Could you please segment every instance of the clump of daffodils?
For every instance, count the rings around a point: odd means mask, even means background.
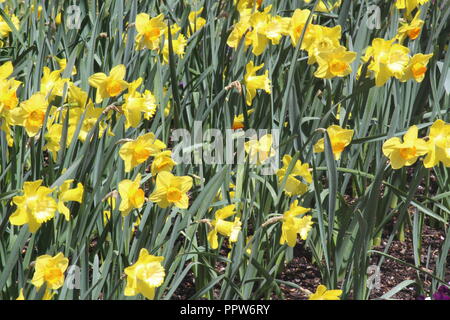
[[[399,169],[405,166],[412,166],[421,157],[423,157],[423,163],[426,168],[432,168],[442,162],[445,167],[450,167],[450,125],[441,120],[436,120],[430,128],[428,138],[418,138],[418,129],[415,125],[409,128],[402,139],[395,137],[388,139],[383,145],[383,154],[389,158],[392,169]]]

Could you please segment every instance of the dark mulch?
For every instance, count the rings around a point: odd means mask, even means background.
[[[282,284],[280,286],[286,300],[303,300],[307,298],[306,289],[314,293],[318,285],[322,283],[320,273],[317,267],[311,263],[311,253],[306,248],[303,241],[299,241],[298,245],[294,249],[294,258],[286,265],[284,269],[278,277],[278,279],[291,282],[306,290],[295,288]],[[374,290],[371,292],[370,299],[378,298],[390,290],[403,281],[410,279],[414,280],[417,276],[417,272],[412,268],[386,257],[380,269],[380,274],[381,286],[379,290]],[[440,253],[440,249],[444,240],[444,232],[425,226],[422,235],[422,256],[421,267],[428,269],[431,273],[434,268],[436,260]],[[405,230],[405,241],[393,240],[389,250],[388,254],[408,263],[414,265],[414,257],[411,231]],[[187,299],[196,293],[194,274],[190,271],[183,282],[175,292],[172,299]],[[418,289],[413,286],[406,288],[390,298],[405,300],[413,300],[418,297]],[[383,251],[391,231],[388,227],[383,234],[383,239],[381,245],[373,248],[374,250]],[[429,292],[431,285],[431,278],[419,275],[424,283],[424,289]],[[374,265],[379,262],[380,255],[373,255],[370,262]],[[221,262],[216,265],[218,272],[223,273],[225,264]],[[229,249],[225,246],[219,251],[222,256],[227,256]],[[447,267],[446,276],[446,281],[450,282],[450,271]],[[447,265],[450,265],[450,257],[448,257]],[[428,251],[430,259],[427,264]],[[214,292],[218,295],[218,287]],[[272,299],[278,299],[274,294]]]

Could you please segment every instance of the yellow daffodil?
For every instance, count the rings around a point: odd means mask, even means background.
[[[190,12],[188,16],[189,24],[188,33],[187,33],[189,37],[194,33],[199,30],[206,24],[206,20],[202,17],[200,17],[201,13],[202,13],[204,8],[203,7],[199,9],[200,10]]]
[[[70,212],[69,208],[65,204],[65,202],[73,201],[81,203],[83,197],[84,189],[83,185],[79,182],[75,188],[70,188],[74,180],[75,179],[70,179],[63,182],[59,189],[58,204],[58,211],[65,216],[65,218],[68,222],[70,219]]]
[[[173,52],[181,58],[184,56],[186,44],[187,44],[187,39],[181,34],[179,34],[176,39],[172,38],[172,40]],[[163,64],[168,64],[169,62],[169,43],[167,38],[164,43],[164,46],[162,51],[163,55]]]
[[[146,249],[142,248],[139,253],[139,257],[136,263],[124,269],[124,271],[127,277],[127,283],[124,292],[125,296],[134,296],[138,294],[141,294],[148,299],[154,299],[155,293],[155,289],[163,284],[165,276],[165,270],[161,263],[164,259],[164,257],[150,255]]]
[[[275,45],[279,44],[282,36],[288,36],[289,34],[289,29],[291,21],[291,17],[283,17],[276,15],[278,16],[271,16],[269,21],[266,26],[265,31],[265,35],[270,41],[271,39],[272,44]]]
[[[251,30],[247,33],[246,38],[252,45],[252,52],[256,57],[262,54],[268,44],[269,39],[267,38],[266,34],[269,22],[270,22],[270,17],[268,13],[272,7],[270,6],[265,8],[264,12],[257,11],[252,14],[249,20],[251,26]]]
[[[341,154],[344,150],[351,142],[354,134],[354,130],[350,130],[341,128],[341,126],[333,125],[326,129],[330,139],[332,150],[336,160],[340,159]],[[325,150],[324,138],[322,138],[314,145],[314,152],[318,153],[326,151]]]
[[[419,54],[414,55],[410,60],[400,81],[404,82],[408,80],[413,79],[417,82],[422,82],[425,76],[427,69],[427,65],[433,54]]]
[[[42,186],[42,180],[39,180],[31,182],[24,182],[23,189],[23,196],[14,196],[13,202],[17,207],[16,211],[10,216],[9,220],[12,225],[21,225],[28,224],[30,232],[34,233],[38,230],[41,224],[53,218],[57,208],[57,203],[53,198],[49,196],[53,191],[52,189]]]
[[[146,110],[144,105],[145,101],[141,93],[138,92],[137,89],[142,83],[143,78],[138,78],[138,79],[130,83],[128,87],[128,93],[124,95],[125,102],[122,106],[122,110],[125,116],[126,120],[125,125],[125,129],[130,127],[136,128],[139,124],[142,118],[142,113]]]
[[[89,104],[86,108],[85,113],[85,117],[83,121],[79,136],[80,141],[85,141],[89,133],[94,127],[103,111],[103,108],[95,108],[93,104]],[[99,137],[103,137],[102,136],[105,130],[106,124],[104,123],[100,123],[99,128]],[[79,116],[85,111],[80,108],[77,108],[80,113]],[[77,123],[72,123],[73,128],[76,128]],[[77,118],[73,118],[74,121]],[[71,122],[71,120],[68,121]]]
[[[155,189],[151,195],[149,199],[153,202],[158,204],[161,208],[165,208],[173,204],[177,207],[181,209],[187,209],[189,205],[189,199],[186,193],[192,188],[193,180],[190,176],[175,176],[171,173],[167,171],[161,171],[157,176],[156,181],[156,185]]]
[[[351,73],[352,71],[350,64],[355,60],[356,56],[356,52],[347,51],[346,47],[340,46],[328,51],[324,52],[320,52],[316,57],[317,62],[319,66],[317,70],[314,74],[317,78],[323,78],[327,79],[337,77],[343,77]]]
[[[303,194],[308,190],[308,186],[296,177],[301,177],[308,183],[312,183],[312,177],[309,168],[309,164],[302,164],[300,160],[297,160],[291,172],[288,176],[284,189],[285,193],[289,196],[299,195]],[[277,174],[280,185],[281,184],[286,174],[292,158],[290,155],[284,155],[282,161],[283,167],[278,170],[276,174]]]
[[[293,14],[291,18],[291,22],[289,28],[289,33],[292,45],[292,46],[296,47],[297,43],[300,39],[304,29],[309,16],[311,12],[307,9],[302,10],[300,9],[296,9]],[[300,48],[303,49],[305,48],[305,39],[310,29],[310,26],[308,26],[305,32],[304,40]]]
[[[430,0],[396,0],[395,6],[396,6],[398,10],[405,9],[406,11],[406,15],[409,16],[410,16],[411,12],[420,5],[422,5],[428,2]]]
[[[327,290],[327,287],[323,285],[319,285],[317,288],[315,293],[311,294],[308,298],[308,300],[340,300],[340,296],[342,295],[342,290]]]
[[[244,127],[244,115],[243,113],[236,116],[234,116],[233,125],[232,124],[232,129],[235,130],[243,129]],[[254,111],[254,109],[250,109],[248,110],[247,111],[247,115],[249,115],[253,113]]]
[[[69,260],[65,257],[63,253],[59,253],[53,257],[49,255],[43,255],[39,256],[36,260],[35,267],[35,272],[33,277],[31,283],[39,289],[45,282],[46,288],[55,290],[61,288],[64,283],[64,273],[68,266]]]
[[[123,217],[127,216],[131,211],[133,209],[140,209],[143,205],[145,201],[145,196],[144,191],[140,188],[141,176],[139,173],[134,180],[130,180],[126,179],[121,181],[118,186],[118,190],[121,198],[121,202],[119,207],[119,211],[121,211]]]
[[[242,38],[248,29],[251,27],[250,22],[250,15],[243,15],[245,16],[241,16],[239,21],[235,24],[227,40],[227,45],[231,47],[232,48],[237,48]],[[250,45],[251,43],[249,40],[246,44],[246,46]]]
[[[430,128],[430,132],[428,136],[429,139],[427,143],[429,148],[428,154],[424,160],[424,165],[427,169],[435,166],[442,162],[446,167],[450,167],[450,125],[441,120],[436,120]]]
[[[114,97],[120,94],[124,90],[128,87],[128,83],[124,79],[126,73],[126,69],[124,65],[120,64],[112,68],[108,77],[105,73],[96,73],[89,77],[89,84],[97,89],[96,96],[96,103],[100,103],[106,98],[110,97]]]
[[[63,58],[54,57],[58,64],[60,68],[61,74],[66,68],[67,64],[67,60]],[[74,65],[72,69],[71,75],[76,75],[77,73],[76,67]]]
[[[329,13],[340,6],[342,1],[341,0],[335,1],[326,1],[320,0],[315,9],[315,11],[320,12]],[[309,3],[313,0],[304,0],[306,4],[307,3]]]
[[[156,17],[150,19],[149,15],[145,13],[141,13],[136,16],[136,22],[135,22],[137,33],[135,40],[136,42],[136,49],[140,50],[146,47],[151,50],[157,50],[159,49],[161,37],[165,34],[167,30],[167,26],[164,22],[164,15],[160,14]]]
[[[164,151],[160,152],[154,156],[154,159],[151,166],[151,172],[152,176],[156,176],[159,172],[165,171],[170,172],[176,164],[176,163],[172,158],[172,153],[169,149]]]
[[[393,169],[399,169],[405,166],[410,166],[416,162],[419,156],[425,155],[429,150],[428,146],[426,141],[418,137],[418,130],[417,126],[411,126],[403,137],[403,143],[399,137],[394,137],[389,139],[384,143],[382,148],[384,155],[390,159],[391,165]]]
[[[166,148],[166,145],[161,141],[157,139],[154,134],[150,132],[141,136],[134,140],[127,142],[120,148],[119,153],[120,157],[124,160],[125,164],[125,172],[130,172],[131,169],[144,162],[151,156],[153,156],[160,152],[161,150]]]
[[[253,138],[244,144],[245,151],[249,154],[249,161],[251,164],[255,164],[259,165],[265,162],[266,160],[275,155],[275,151],[272,145],[273,141],[272,140],[272,134],[267,134],[263,136],[258,140]]]
[[[237,242],[242,223],[240,222],[240,218],[235,217],[234,222],[224,220],[236,214],[236,209],[234,203],[223,208],[216,211],[215,215],[215,219],[210,222],[213,228],[209,232],[207,237],[209,242],[212,249],[218,249],[218,233],[229,238],[230,243]]]
[[[416,14],[413,20],[409,23],[404,23],[406,22],[401,23],[401,25],[398,30],[397,37],[399,43],[403,43],[404,40],[407,36],[410,40],[414,40],[417,39],[420,34],[424,21],[419,18],[420,16],[421,11],[419,10]]]
[[[8,24],[3,18],[4,17],[0,16],[0,38],[4,38],[7,37],[12,30]],[[16,15],[13,14],[11,15],[6,12],[5,12],[13,24],[16,30],[19,30],[20,28],[20,22]]]
[[[47,67],[43,67],[43,75],[41,79],[40,86],[40,92],[44,93],[47,98],[47,95],[50,100],[56,96],[62,96],[65,83],[67,83],[69,79],[65,79],[61,78],[61,74],[63,70],[56,70],[52,71]]]
[[[13,124],[18,125],[25,127],[25,130],[30,137],[34,137],[39,131],[43,125],[48,105],[48,101],[45,99],[45,95],[42,93],[36,93],[27,100],[21,103],[20,107],[12,110],[10,114]]]
[[[52,300],[53,297],[56,293],[51,290],[47,288],[45,291],[44,295],[42,296],[42,300]],[[26,300],[24,294],[23,289],[20,289],[20,292],[18,298],[15,300]]]
[[[396,39],[386,40],[379,38],[377,38],[372,41],[372,45],[368,47],[365,55],[362,60],[365,62],[371,61],[367,69],[374,73],[375,77],[376,86],[383,86],[392,76],[398,79],[402,78],[410,59],[409,54],[409,49],[397,43],[393,43]]]
[[[326,53],[332,51],[340,46],[339,42],[341,37],[341,26],[339,25],[332,28],[327,27],[319,25],[310,25],[310,36],[304,40],[305,48],[308,52],[308,64],[312,64],[316,63],[317,56],[321,53]]]
[[[284,213],[282,219],[282,234],[280,240],[280,244],[282,245],[286,243],[291,247],[295,247],[297,240],[297,234],[299,234],[302,240],[306,240],[309,232],[311,229],[313,224],[312,220],[312,216],[304,216],[300,218],[297,216],[303,215],[312,209],[302,207],[298,205],[298,200],[295,200],[290,206],[289,210]]]
[[[256,90],[261,89],[265,90],[269,95],[271,92],[271,82],[268,76],[268,71],[267,69],[263,75],[256,75],[256,72],[264,67],[264,63],[258,66],[254,66],[253,61],[250,61],[246,66],[246,73],[244,77],[244,83],[246,90],[246,102],[248,106],[251,106],[253,100],[256,95]]]
[[[250,11],[259,9],[263,1],[264,0],[234,0],[234,2],[237,7],[238,11],[242,14],[242,13],[247,11],[248,10]]]

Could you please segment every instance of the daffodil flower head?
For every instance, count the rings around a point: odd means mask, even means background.
[[[14,125],[19,125],[25,127],[25,131],[27,132],[28,136],[33,137],[37,134],[42,127],[45,119],[45,115],[48,107],[48,102],[45,97],[43,93],[40,92],[33,95],[27,100],[21,103],[19,107],[12,110],[10,114],[10,117]]]
[[[385,156],[389,158],[391,165],[393,169],[399,169],[405,166],[410,166],[416,162],[419,157],[425,155],[430,150],[426,141],[418,137],[418,130],[417,126],[411,126],[403,137],[403,142],[399,137],[394,137],[387,140],[383,145],[382,149]]]
[[[153,50],[158,50],[160,45],[161,38],[167,31],[167,26],[164,21],[164,15],[160,14],[154,18],[150,18],[149,14],[141,13],[136,16],[136,26],[137,34],[135,39],[136,45],[136,49],[139,50],[146,48]]]
[[[209,242],[212,249],[218,249],[218,233],[229,238],[230,243],[237,242],[242,223],[241,222],[239,217],[235,217],[234,221],[227,221],[226,219],[236,214],[236,208],[234,204],[232,204],[227,206],[216,211],[215,215],[215,219],[211,221],[212,228],[209,232],[207,237]]]
[[[125,268],[124,272],[127,276],[127,283],[124,292],[125,296],[134,296],[138,294],[141,294],[148,299],[154,299],[155,293],[155,289],[163,284],[165,276],[165,270],[161,263],[164,259],[164,257],[151,255],[148,253],[147,249],[143,248],[140,251],[138,259],[135,264]]]
[[[347,50],[344,46],[340,46],[328,51],[320,52],[316,57],[317,62],[319,66],[317,70],[314,74],[317,78],[321,78],[328,79],[336,77],[343,77],[351,73],[352,69],[350,65],[356,58],[356,52],[347,51]]]
[[[70,219],[70,212],[69,208],[65,204],[65,202],[73,201],[81,203],[83,198],[84,188],[82,184],[78,181],[76,188],[71,188],[72,182],[73,184],[74,179],[70,179],[63,182],[59,189],[58,204],[58,211],[65,216],[65,218],[68,222]]]
[[[309,232],[311,229],[313,224],[311,216],[304,216],[300,218],[299,216],[303,215],[311,210],[298,205],[298,200],[295,200],[290,206],[289,210],[283,214],[282,225],[282,234],[280,239],[280,243],[282,246],[285,242],[291,247],[295,247],[297,239],[297,234],[300,234],[301,239],[306,240]]]
[[[154,159],[151,166],[151,170],[152,176],[156,176],[159,172],[165,171],[170,172],[176,164],[176,163],[172,158],[172,152],[169,150],[165,150],[155,155]]]
[[[187,209],[189,205],[189,198],[187,192],[192,188],[193,182],[192,177],[188,176],[175,176],[171,173],[167,171],[162,171],[157,175],[156,182],[156,186],[154,191],[150,196],[149,200],[156,203],[162,208],[166,208],[169,206],[174,205],[181,209]]]
[[[339,160],[343,151],[351,142],[354,134],[354,130],[344,129],[337,125],[333,125],[326,129],[330,139],[332,150],[336,160]],[[325,151],[325,147],[324,138],[321,138],[314,146],[314,152],[319,153]]]
[[[246,66],[246,73],[244,77],[244,83],[246,90],[246,102],[248,106],[251,106],[253,100],[256,95],[256,90],[263,89],[267,93],[271,94],[271,82],[268,76],[268,71],[267,69],[263,75],[256,75],[256,72],[264,67],[264,63],[258,66],[254,65],[253,61],[250,61]]]
[[[64,273],[68,266],[69,260],[65,257],[63,253],[59,253],[53,257],[49,255],[43,255],[38,257],[35,264],[35,272],[31,283],[39,289],[45,282],[48,289],[57,289],[63,286],[64,282]]]
[[[127,216],[133,208],[139,209],[142,207],[145,201],[145,196],[144,191],[140,188],[141,176],[139,173],[134,180],[129,180],[127,179],[120,182],[118,186],[118,190],[121,197],[121,202],[119,207],[119,211],[121,211],[123,217]]]
[[[304,164],[299,160],[297,160],[290,174],[288,175],[284,189],[285,193],[289,196],[301,195],[305,193],[308,188],[307,184],[303,183],[298,177],[300,177],[308,183],[312,183],[312,177],[309,168],[309,164]],[[278,170],[276,174],[277,174],[280,185],[281,184],[286,174],[292,159],[291,155],[284,155],[282,161],[283,167]]]
[[[427,65],[433,54],[423,54],[419,53],[414,55],[410,60],[401,79],[399,79],[403,82],[412,79],[419,83],[424,80],[427,69]]]
[[[342,290],[327,290],[327,287],[323,285],[319,285],[317,288],[315,293],[311,294],[308,298],[308,300],[340,300],[340,296],[342,295]]]
[[[272,157],[276,154],[275,150],[272,146],[273,142],[271,134],[267,134],[258,139],[254,138],[244,143],[244,147],[246,152],[249,156],[249,162],[252,164],[261,165],[267,160]]]
[[[150,132],[141,136],[134,140],[127,142],[120,148],[119,153],[120,157],[124,160],[125,164],[125,172],[130,172],[131,169],[144,162],[151,156],[158,154],[161,150],[166,148],[166,145],[161,141],[157,139],[154,134]]]
[[[24,182],[23,189],[23,195],[13,197],[13,202],[17,207],[16,211],[10,216],[9,220],[12,225],[21,225],[28,224],[30,232],[34,233],[40,228],[41,224],[53,218],[57,208],[57,203],[50,195],[53,191],[52,189],[42,186],[42,180],[36,180],[38,181]]]
[[[429,148],[428,154],[424,160],[424,165],[427,169],[435,166],[442,162],[446,167],[450,167],[450,125],[441,120],[436,120],[430,128],[429,139],[427,143]]]
[[[128,83],[124,79],[126,72],[125,65],[121,64],[116,66],[111,69],[109,75],[107,75],[104,73],[96,73],[89,77],[89,84],[93,87],[97,89],[95,103],[101,103],[105,98],[118,96],[122,91],[128,88]]]

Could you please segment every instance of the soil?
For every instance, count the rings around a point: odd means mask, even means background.
[[[297,245],[294,249],[294,258],[285,267],[278,279],[291,282],[301,287],[303,290],[285,285],[280,285],[285,300],[305,300],[308,296],[308,291],[315,292],[318,285],[322,283],[319,270],[311,261],[311,254],[304,244],[304,241],[298,241]],[[417,272],[412,268],[386,257],[380,269],[380,275],[381,285],[379,289],[371,292],[370,299],[380,298],[384,294],[403,281],[409,279],[414,280],[417,276]],[[444,232],[424,225],[422,236],[422,257],[421,266],[430,272],[435,267],[435,263],[440,253],[440,249],[445,238]],[[405,230],[405,242],[394,239],[387,253],[407,263],[414,265],[414,256],[413,251],[412,236],[410,230]],[[194,274],[190,271],[185,279],[177,289],[173,295],[173,299],[181,300],[188,299],[196,293]],[[419,295],[418,287],[412,286],[404,289],[391,297],[391,299],[408,300],[415,300]],[[383,239],[380,245],[372,249],[383,252],[391,231],[388,226],[383,234]],[[425,278],[421,272],[420,276],[424,284],[424,289],[430,296],[431,282],[430,276]],[[378,264],[380,257],[379,255],[372,255],[370,262],[371,265]],[[450,269],[447,268],[445,278],[446,282],[450,282]],[[222,256],[226,256],[229,250],[224,246],[220,252]],[[224,267],[223,262],[216,265],[217,270],[223,271]],[[427,264],[427,257],[429,251],[430,253],[430,258]],[[447,265],[450,265],[450,256],[447,259]],[[279,299],[276,295],[272,295],[272,299]],[[214,290],[218,293],[218,289]]]

